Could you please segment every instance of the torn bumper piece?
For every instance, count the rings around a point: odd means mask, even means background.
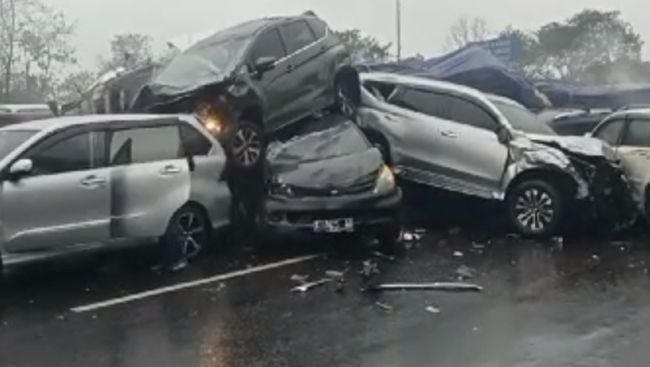
[[[388,195],[378,196],[366,194],[332,197],[311,197],[289,198],[270,196],[265,200],[260,221],[260,226],[263,231],[279,235],[302,234],[322,234],[351,233],[362,232],[366,234],[380,233],[396,223],[398,210],[402,197],[401,190],[397,189]]]

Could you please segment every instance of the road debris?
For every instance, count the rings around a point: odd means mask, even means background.
[[[562,237],[553,237],[552,240],[553,245],[562,250],[564,246],[564,238]]]
[[[397,259],[393,256],[385,254],[379,251],[374,251],[370,253],[373,255],[373,256],[386,261],[391,262],[395,262],[396,260]]]
[[[293,293],[305,293],[316,287],[332,282],[333,280],[329,278],[325,278],[314,282],[302,284],[302,285],[292,288],[291,291]]]
[[[464,253],[460,251],[454,251],[453,254],[454,257],[463,257],[464,255]]]
[[[456,282],[435,282],[433,283],[405,283],[381,284],[370,287],[366,290],[373,291],[409,290],[422,290],[445,291],[462,291],[483,292],[483,287],[475,284]]]
[[[370,259],[363,261],[362,266],[362,270],[360,271],[360,275],[366,279],[370,278],[375,275],[379,275],[380,271],[378,265],[374,260]]]
[[[433,314],[437,314],[441,313],[441,311],[440,309],[433,306],[428,306],[424,309],[428,312]]]
[[[473,241],[472,244],[472,248],[479,250],[482,250],[486,248],[488,246],[485,244]],[[488,242],[489,244],[489,241]]]
[[[346,272],[350,269],[348,269],[341,271],[331,270],[327,270],[325,273],[327,277],[335,279],[339,279],[344,277]]]
[[[290,277],[290,279],[291,281],[297,284],[302,285],[307,283],[308,281],[309,276],[308,275],[294,274]]]
[[[375,305],[380,309],[386,312],[392,312],[393,308],[393,307],[386,304],[380,302],[376,302]]]
[[[461,280],[466,279],[470,279],[475,277],[477,273],[478,272],[474,269],[465,265],[461,265],[456,271],[456,275],[457,274]]]

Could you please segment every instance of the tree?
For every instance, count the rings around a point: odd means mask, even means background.
[[[111,53],[109,59],[101,62],[103,72],[121,67],[130,70],[153,64],[152,39],[149,35],[134,33],[117,34],[113,38],[110,45]]]
[[[461,48],[471,43],[483,41],[489,38],[491,33],[487,22],[485,19],[476,17],[475,18],[471,18],[463,16],[456,21],[451,27],[447,36],[446,46],[449,50],[453,50]]]
[[[391,56],[389,51],[393,44],[390,43],[382,45],[377,39],[371,36],[366,36],[362,35],[361,31],[357,29],[334,32],[337,36],[346,46],[352,55],[353,62],[382,62],[387,60]]]
[[[585,10],[562,22],[552,22],[543,26],[532,34],[516,31],[524,40],[524,66],[529,76],[540,78],[555,78],[571,81],[580,81],[586,78],[588,73],[593,73],[596,65],[604,66],[624,61],[639,62],[643,43],[640,37],[628,22],[621,19],[619,11],[602,12],[597,10]]]
[[[69,74],[58,84],[56,92],[57,101],[68,102],[76,100],[84,96],[83,95],[91,85],[97,78],[96,74],[85,70],[81,70]]]

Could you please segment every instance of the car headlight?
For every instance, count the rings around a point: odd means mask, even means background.
[[[396,185],[394,175],[391,170],[387,165],[382,165],[376,185],[374,191],[375,194],[385,193],[394,190]]]
[[[269,187],[269,192],[270,194],[275,196],[292,197],[294,196],[294,192],[291,186],[284,183],[274,182]]]
[[[202,123],[213,135],[217,136],[223,131],[226,124],[224,114],[219,112],[215,107],[206,104],[200,107],[196,112],[196,114],[199,118]]]

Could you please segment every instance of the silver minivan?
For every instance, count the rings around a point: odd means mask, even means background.
[[[230,190],[223,178],[227,158],[220,145],[192,115],[103,115],[98,116],[73,116],[22,123],[0,129],[0,254],[5,265],[84,250],[159,240],[167,258],[186,259],[195,255],[208,244],[210,232],[229,223]]]

